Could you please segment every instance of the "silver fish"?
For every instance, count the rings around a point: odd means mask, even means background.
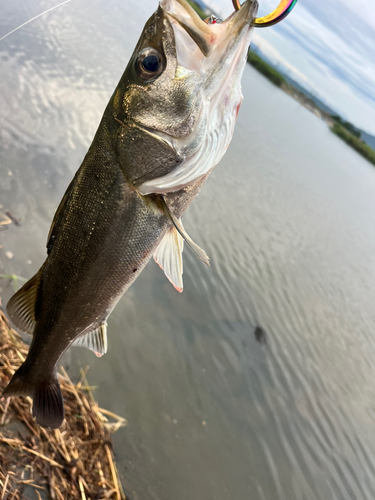
[[[55,367],[63,353],[73,344],[88,347],[101,356],[107,349],[106,320],[120,298],[141,272],[152,255],[178,291],[182,291],[182,254],[184,240],[204,262],[208,263],[208,256],[188,237],[181,220],[183,213],[201,189],[211,170],[221,159],[230,142],[242,97],[240,81],[246,61],[252,28],[251,23],[257,11],[258,2],[248,0],[223,23],[204,23],[185,0],[162,0],[157,10],[148,21],[126,69],[105,110],[100,124],[86,157],[67,190],[56,212],[48,238],[46,260],[38,272],[9,301],[7,309],[10,318],[18,329],[33,335],[30,349],[26,360],[14,375],[4,392],[4,396],[26,395],[33,397],[33,413],[39,425],[55,429],[63,423],[64,407]]]

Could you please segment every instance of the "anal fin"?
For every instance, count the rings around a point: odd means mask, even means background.
[[[85,347],[91,350],[99,357],[107,353],[107,322],[103,322],[99,327],[92,331],[79,337],[73,342],[73,346]]]
[[[38,295],[42,273],[42,268],[12,296],[7,305],[7,313],[13,324],[20,330],[25,333],[32,334],[35,328],[36,322],[35,307]]]
[[[171,227],[167,232],[159,245],[153,255],[156,262],[164,272],[169,281],[170,281],[177,291],[182,292],[183,290],[183,282],[182,278],[183,270],[183,265],[182,256],[184,241],[182,237],[174,227]]]

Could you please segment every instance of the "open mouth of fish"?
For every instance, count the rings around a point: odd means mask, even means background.
[[[202,104],[197,117],[197,124],[189,137],[174,137],[156,130],[152,131],[172,146],[183,160],[175,170],[165,176],[150,180],[140,185],[138,189],[142,194],[159,193],[166,193],[180,189],[193,183],[208,173],[221,159],[229,145],[233,134],[235,123],[243,97],[241,89],[241,77],[246,63],[252,29],[251,24],[257,12],[258,1],[246,0],[240,9],[221,22],[204,22],[185,0],[162,0],[160,4],[173,29],[177,59],[176,78],[192,74],[202,83],[199,89],[202,97]]]
[[[257,13],[258,5],[257,1],[248,0],[241,6],[240,10],[232,13],[226,20],[222,21],[205,22],[198,15],[186,0],[161,0],[161,6],[170,20],[174,29],[176,40],[177,55],[179,63],[186,67],[190,66],[193,69],[200,69],[201,64],[209,66],[215,63],[219,58],[224,56],[231,44],[241,37],[243,31],[250,28],[251,22]]]

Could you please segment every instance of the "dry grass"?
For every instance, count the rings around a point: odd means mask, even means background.
[[[126,424],[126,420],[98,407],[92,395],[86,380],[86,370],[82,372],[81,379],[78,384],[73,384],[66,372],[62,370],[60,381],[65,404],[66,419],[61,429],[48,431],[36,425],[31,414],[31,399],[23,397],[8,398],[0,402],[0,500],[20,500],[26,498],[23,494],[25,488],[31,486],[35,491],[37,499],[50,498],[54,500],[102,500],[106,499],[125,500],[112,452],[110,434]],[[25,358],[28,349],[17,333],[10,328],[4,314],[0,311],[0,392],[4,389],[13,374]]]
[[[12,219],[8,216],[0,212],[0,231],[8,229],[8,224],[9,226],[12,222]]]

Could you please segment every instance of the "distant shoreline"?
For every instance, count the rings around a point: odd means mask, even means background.
[[[257,70],[274,84],[280,88],[307,109],[321,119],[327,124],[331,131],[357,152],[375,166],[375,151],[360,138],[360,134],[352,124],[343,120],[340,116],[331,115],[317,106],[315,102],[287,81],[282,74],[264,60],[257,54],[249,50],[248,62]]]
[[[258,54],[249,49],[248,62],[250,64],[264,76],[281,89],[318,117],[326,122],[328,126],[332,127],[334,125],[334,121],[331,115],[320,108],[306,95],[291,84],[285,78],[277,69],[267,62]]]
[[[375,151],[360,139],[355,136],[338,123],[334,123],[334,125],[330,128],[332,132],[346,142],[350,146],[354,149],[362,156],[375,166]]]

